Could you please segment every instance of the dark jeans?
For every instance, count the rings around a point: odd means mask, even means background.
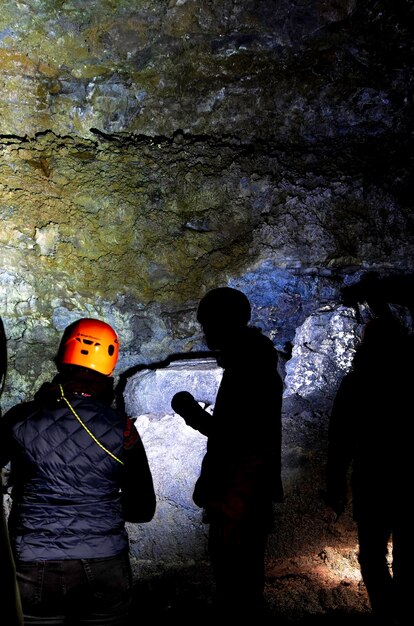
[[[24,616],[24,623],[34,626],[126,626],[132,594],[132,576],[128,553],[114,557],[98,559],[26,562],[16,562],[16,568]]]
[[[264,597],[265,569],[264,561],[268,534],[263,525],[243,524],[222,520],[210,522],[208,547],[211,564],[213,569],[216,587],[218,616],[233,621],[251,619],[258,619],[265,614],[266,608]]]

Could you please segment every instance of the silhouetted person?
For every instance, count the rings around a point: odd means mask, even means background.
[[[390,307],[390,303],[401,305],[407,308],[414,322],[414,274],[391,274],[382,278],[378,272],[370,271],[362,275],[359,281],[351,285],[346,286],[341,289],[341,299],[343,304],[354,308],[359,319],[359,311],[358,304],[367,303],[371,311],[376,317],[392,319],[393,315],[392,311]]]
[[[357,523],[361,574],[367,589],[374,618],[377,624],[411,624],[411,596],[414,579],[412,572],[414,553],[413,549],[411,501],[413,487],[412,426],[414,371],[414,355],[413,340],[401,325],[387,313],[384,318],[373,319],[366,325],[362,342],[356,352],[352,368],[342,381],[335,399],[329,425],[329,440],[327,474],[327,502],[339,516],[347,504],[349,474],[352,495],[353,515]],[[388,564],[388,543],[392,538],[392,571]]]
[[[9,410],[0,423],[0,467],[11,461],[12,507],[8,525],[26,624],[124,626],[131,601],[132,585],[128,537],[124,522],[149,522],[154,515],[156,503],[151,472],[140,436],[132,422],[125,414],[113,408],[113,372],[118,358],[119,342],[115,331],[105,322],[88,318],[79,320],[67,328],[63,336],[56,362],[59,371],[51,383],[44,384],[36,394],[34,400],[17,405]]]
[[[209,525],[208,549],[216,584],[219,616],[234,620],[265,617],[264,588],[264,561],[267,536],[272,527],[273,515],[272,503],[283,500],[281,476],[281,409],[283,385],[277,369],[277,353],[271,341],[258,328],[247,326],[251,316],[250,303],[242,292],[230,288],[218,288],[208,292],[199,304],[197,318],[203,329],[207,345],[211,350],[218,351],[217,362],[224,370],[212,416],[202,408],[188,391],[179,392],[172,398],[172,408],[185,419],[186,423],[208,437],[207,450],[193,494],[194,502],[205,511],[205,520]]]
[[[21,609],[20,599],[16,577],[15,566],[11,550],[4,511],[3,503],[2,477],[0,473],[1,500],[0,503],[1,507],[0,516],[0,613],[7,626],[23,626],[23,615]],[[7,347],[5,331],[2,320],[0,318],[0,396],[3,390],[7,369]]]

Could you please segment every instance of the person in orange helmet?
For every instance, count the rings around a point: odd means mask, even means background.
[[[125,626],[133,593],[128,538],[125,522],[149,522],[155,513],[156,503],[152,477],[145,450],[138,432],[130,418],[113,406],[114,390],[112,374],[117,363],[119,351],[119,337],[110,325],[100,320],[85,318],[72,323],[64,333],[56,360],[58,372],[54,379],[40,388],[33,400],[16,405],[7,412],[0,423],[0,467],[10,463],[10,480],[12,503],[8,524],[24,616],[24,624],[57,626],[67,624],[76,625]]]

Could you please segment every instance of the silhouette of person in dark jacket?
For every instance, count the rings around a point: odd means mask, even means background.
[[[112,373],[118,358],[119,342],[115,331],[105,322],[87,318],[77,321],[65,330],[57,358],[58,373],[51,383],[44,384],[32,400],[12,407],[0,421],[0,467],[11,462],[12,505],[8,525],[26,624],[56,626],[65,624],[80,625],[93,624],[119,626],[126,624],[132,591],[132,578],[129,557],[129,544],[125,522],[149,522],[154,515],[156,503],[151,472],[140,436],[133,423],[125,414],[112,407],[114,395]]]
[[[177,392],[172,399],[172,409],[185,419],[186,423],[207,437],[207,449],[193,495],[194,502],[205,511],[205,519],[209,524],[208,548],[216,585],[219,616],[237,620],[265,616],[264,589],[264,562],[267,537],[272,527],[273,515],[272,502],[283,501],[283,492],[281,478],[281,410],[283,385],[277,369],[278,356],[272,342],[257,328],[248,326],[251,314],[249,301],[241,291],[225,287],[212,290],[202,299],[198,307],[197,318],[203,329],[207,345],[212,351],[218,351],[217,362],[224,370],[212,415],[205,411],[188,391]]]
[[[2,480],[2,476],[0,475],[1,498],[0,523],[0,609],[3,617],[7,622],[7,626],[23,626],[23,617],[16,577],[15,566],[12,554],[8,535],[6,518],[4,512]],[[7,369],[7,345],[5,331],[2,320],[0,318],[0,396],[3,390]]]
[[[357,524],[361,574],[367,589],[374,619],[379,624],[406,624],[411,623],[411,605],[413,553],[411,498],[413,486],[412,445],[412,425],[414,370],[414,353],[413,340],[386,307],[382,307],[382,315],[369,321],[364,330],[362,342],[356,352],[351,370],[342,380],[334,402],[330,420],[327,471],[327,502],[336,515],[340,515],[347,504],[349,483],[352,495],[353,516]],[[392,568],[389,564],[389,545],[392,540]]]

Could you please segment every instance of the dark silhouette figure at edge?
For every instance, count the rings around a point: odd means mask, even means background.
[[[394,314],[384,299],[388,297],[400,302],[404,299],[401,293],[396,293],[394,284],[390,278],[383,284],[376,275],[369,275],[357,286],[361,293],[348,289],[345,295],[349,303],[353,298],[366,300],[374,317],[365,324],[361,343],[356,351],[351,370],[342,380],[335,398],[330,418],[325,500],[336,518],[344,511],[348,501],[349,484],[352,496],[352,512],[357,525],[361,575],[366,587],[372,611],[373,623],[383,626],[406,625],[412,620],[411,596],[413,579],[412,570],[414,557],[412,531],[411,497],[413,486],[412,445],[412,394],[414,379],[414,338]],[[389,552],[390,540],[392,540],[392,567]],[[409,284],[400,277],[400,284]],[[392,285],[392,293],[386,289]]]
[[[207,437],[207,449],[193,494],[194,503],[204,510],[204,521],[209,524],[208,549],[215,583],[217,599],[213,615],[219,618],[231,619],[231,623],[250,618],[261,624],[270,619],[264,599],[264,560],[268,533],[272,530],[273,516],[272,502],[281,502],[283,498],[281,475],[281,410],[283,385],[277,369],[278,355],[270,339],[263,335],[259,329],[248,325],[251,315],[250,303],[243,293],[235,289],[223,287],[209,291],[199,304],[196,318],[202,326],[208,348],[218,353],[217,362],[224,370],[212,415],[205,411],[188,391],[180,391],[171,400],[172,409],[184,418],[187,424]]]
[[[70,325],[64,333],[56,360],[58,372],[52,381],[42,385],[32,401],[21,403],[11,408],[0,421],[0,468],[11,462],[10,478],[12,503],[8,526],[19,586],[25,624],[123,626],[128,623],[128,614],[132,598],[132,577],[126,521],[138,523],[150,521],[154,517],[156,502],[152,477],[142,440],[131,419],[112,406],[114,394],[112,373],[118,360],[119,341],[115,331],[103,321],[85,318]]]
[[[3,619],[7,620],[7,626],[23,626],[23,616],[21,608],[20,597],[17,584],[15,567],[8,535],[6,519],[4,514],[3,493],[3,489],[1,489],[0,534],[0,609]],[[0,397],[3,390],[7,371],[7,345],[5,331],[3,323],[0,317]],[[0,476],[2,488],[2,476]]]

